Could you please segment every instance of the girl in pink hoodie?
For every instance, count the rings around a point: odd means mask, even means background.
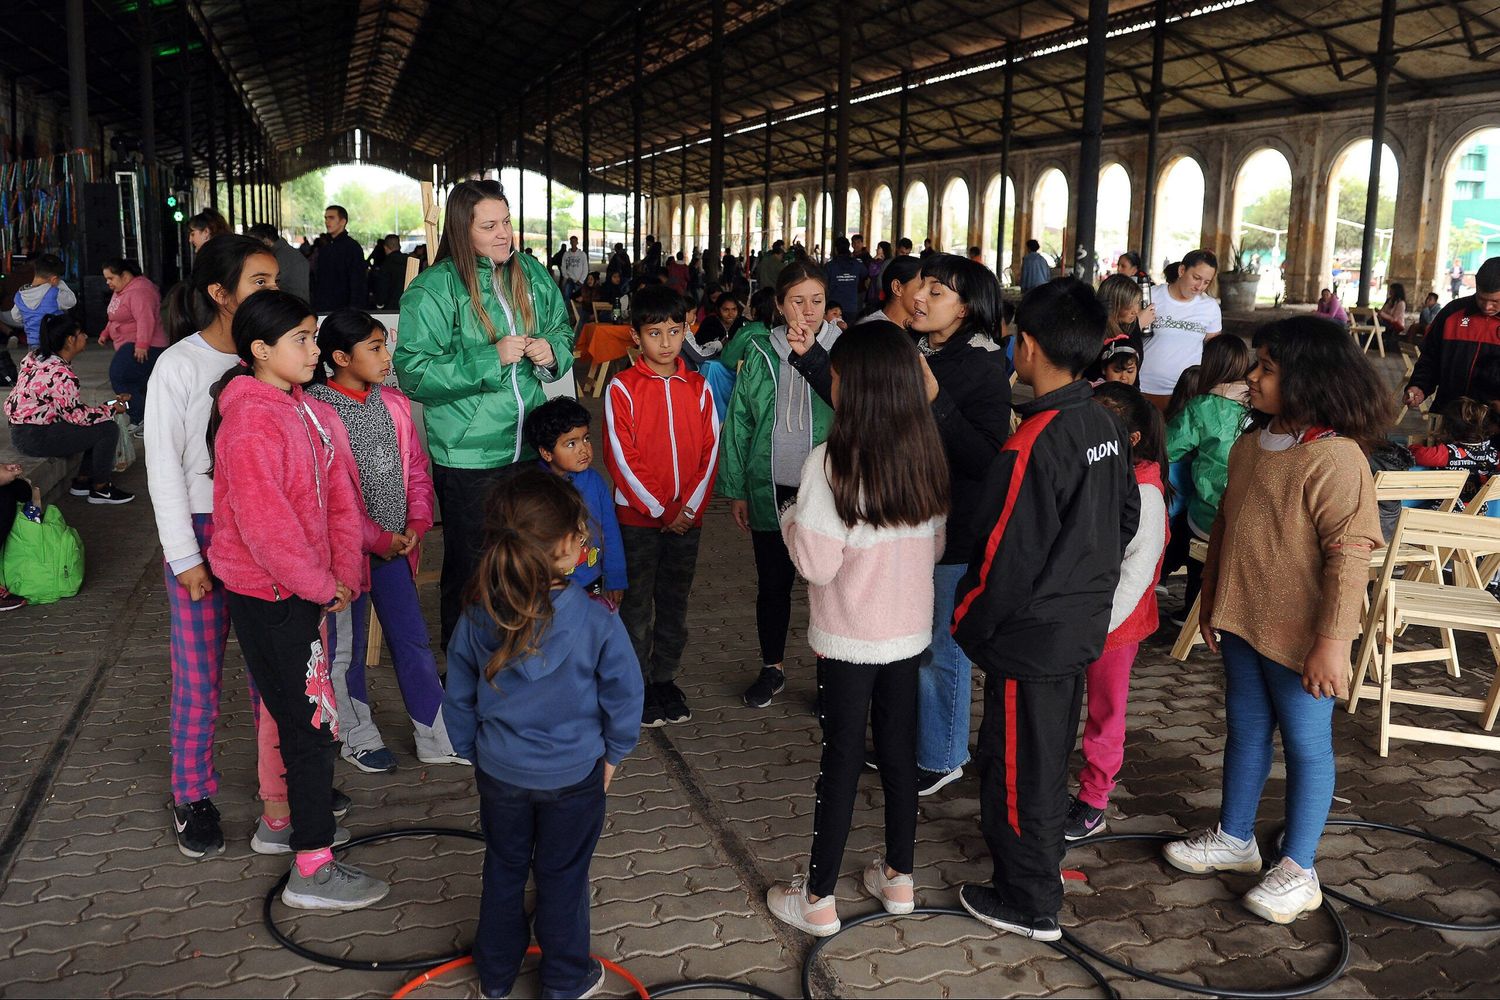
[[[875,323],[856,336],[840,338],[831,352],[833,419],[826,443],[814,447],[803,465],[797,497],[781,511],[781,531],[792,562],[808,583],[810,611],[808,641],[817,655],[818,709],[823,739],[809,874],[768,890],[767,904],[775,917],[814,936],[829,936],[841,929],[834,896],[864,757],[867,720],[873,716],[874,742],[885,799],[885,855],[863,869],[862,886],[891,914],[911,913],[914,907],[912,871],[917,808],[916,739],[919,659],[931,642],[934,601],[933,568],[944,549],[949,495],[949,470],[927,395],[919,353],[912,339],[896,325]]]
[[[225,589],[229,613],[248,669],[279,734],[290,813],[287,842],[295,857],[281,900],[299,908],[342,910],[364,907],[386,896],[389,886],[333,859],[331,850],[338,832],[332,811],[337,714],[322,637],[323,615],[344,610],[366,583],[362,544],[364,515],[347,435],[332,408],[302,394],[317,365],[316,320],[304,302],[289,293],[267,290],[247,297],[234,314],[230,333],[242,364],[231,368],[216,385],[207,438],[213,455],[214,528],[209,557]]]

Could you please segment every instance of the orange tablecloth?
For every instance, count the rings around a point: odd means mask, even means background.
[[[620,324],[588,323],[583,326],[575,344],[581,362],[589,364],[605,364],[627,356],[628,349],[633,346],[632,326]]]

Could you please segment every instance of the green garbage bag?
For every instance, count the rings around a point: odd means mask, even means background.
[[[47,604],[76,595],[81,587],[84,571],[84,546],[76,530],[68,526],[58,506],[46,506],[41,523],[25,518],[18,504],[11,532],[3,553],[3,576],[7,589],[35,604]]]

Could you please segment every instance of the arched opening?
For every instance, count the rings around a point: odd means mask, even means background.
[[[1291,169],[1286,157],[1278,150],[1267,147],[1256,151],[1246,158],[1235,177],[1233,193],[1235,246],[1257,267],[1260,276],[1258,298],[1270,301],[1283,292],[1282,265],[1285,260],[1290,213]]]
[[[778,195],[773,197],[771,202],[770,229],[768,245],[778,240],[785,240],[784,209],[782,197]]]
[[[806,247],[808,231],[808,206],[806,198],[803,194],[799,193],[793,199],[790,223],[790,239],[792,244],[801,243]]]
[[[876,189],[872,202],[872,210],[868,238],[867,242],[873,247],[882,241],[889,241],[895,238],[892,232],[892,194],[889,186],[882,184]]]
[[[1122,164],[1115,162],[1101,170],[1097,194],[1096,224],[1094,248],[1100,276],[1106,275],[1114,270],[1118,257],[1129,249],[1129,233],[1131,194],[1131,184],[1128,172]]]
[[[939,236],[936,249],[963,256],[967,254],[969,234],[970,194],[967,182],[963,178],[953,177],[943,190],[939,217]]]
[[[1442,174],[1444,181],[1442,218],[1446,224],[1440,227],[1438,254],[1433,264],[1432,287],[1444,301],[1474,292],[1474,273],[1485,259],[1500,254],[1500,129],[1488,128],[1474,133],[1455,150]],[[1427,288],[1419,290],[1408,289],[1410,304],[1417,307]]]
[[[823,260],[830,256],[832,251],[832,223],[833,203],[831,194],[825,192],[818,198],[819,209],[817,221],[818,233],[815,246],[809,249],[814,252],[817,259]]]
[[[929,237],[929,195],[927,187],[924,182],[919,180],[912,183],[905,197],[901,236],[911,239],[914,249],[920,250],[923,241]]]
[[[705,202],[700,209],[698,218],[699,222],[698,238],[696,248],[700,251],[706,250],[709,239],[710,213],[709,205]]]
[[[1344,289],[1351,293],[1344,296],[1351,303],[1357,300],[1359,280],[1369,282],[1371,299],[1377,303],[1382,299],[1391,250],[1396,196],[1399,179],[1395,156],[1388,145],[1382,144],[1380,180],[1377,203],[1374,251],[1371,274],[1362,276],[1360,271],[1368,179],[1373,146],[1369,140],[1359,140],[1346,147],[1334,161],[1330,176],[1327,216],[1326,258],[1331,262],[1331,287],[1337,293]]]
[[[846,222],[844,235],[851,236],[862,232],[861,210],[862,206],[861,200],[857,191],[851,187],[847,192],[846,207]]]
[[[682,210],[680,206],[673,210],[671,218],[671,229],[664,243],[673,248],[672,252],[680,248],[679,244],[681,240],[681,235],[684,231],[681,225],[682,221]]]
[[[748,249],[760,250],[764,245],[765,227],[763,204],[759,198],[754,198],[751,203],[749,217],[749,240]]]
[[[725,244],[726,248],[737,256],[742,254],[745,243],[745,218],[743,202],[736,199],[729,217],[730,221],[730,229]]]
[[[1067,224],[1070,192],[1068,182],[1060,170],[1052,168],[1044,172],[1037,182],[1033,198],[1032,227],[1030,238],[1037,240],[1043,253],[1058,261],[1063,256],[1064,236]]]
[[[1159,275],[1167,263],[1181,260],[1186,253],[1201,247],[1205,182],[1203,172],[1197,160],[1190,156],[1181,156],[1170,163],[1162,173],[1157,187],[1155,222],[1152,243],[1155,262],[1142,261],[1147,270]]]
[[[999,221],[999,205],[1002,177],[997,173],[990,179],[984,193],[981,247],[986,265],[1004,277],[1005,270],[1011,268],[1015,214],[1015,192],[1013,182],[1008,178],[1004,178],[1005,192],[1005,216],[1003,241],[997,232]],[[1003,249],[1003,255],[997,256]]]
[[[685,253],[685,259],[691,256],[694,248],[696,211],[695,206],[689,204],[686,211],[686,225],[684,231],[684,244],[680,249]]]

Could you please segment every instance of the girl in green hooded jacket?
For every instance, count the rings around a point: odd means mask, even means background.
[[[433,265],[417,276],[402,295],[394,363],[401,389],[423,406],[423,419],[433,463],[433,482],[443,515],[443,560],[440,587],[441,638],[444,649],[461,614],[464,590],[482,553],[484,502],[495,479],[511,468],[522,468],[536,457],[522,435],[525,415],[546,401],[543,384],[558,379],[572,367],[572,333],[561,294],[541,263],[516,248],[509,204],[498,181],[462,181],[448,194],[442,239]]]

